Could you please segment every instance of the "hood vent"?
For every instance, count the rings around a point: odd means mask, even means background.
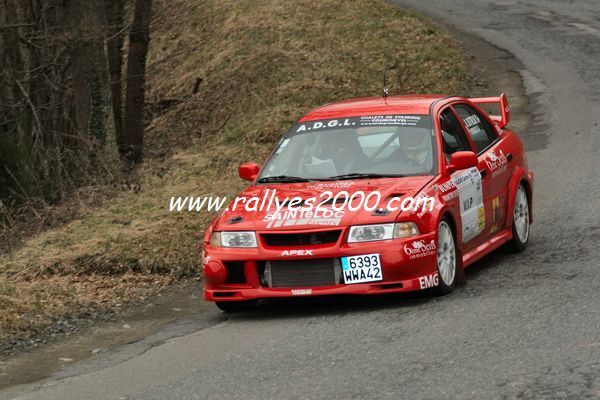
[[[242,222],[243,218],[242,216],[236,216],[227,220],[227,224],[236,224]]]

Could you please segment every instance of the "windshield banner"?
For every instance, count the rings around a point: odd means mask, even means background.
[[[323,131],[335,129],[386,126],[395,126],[430,128],[430,120],[429,116],[423,115],[374,115],[372,116],[367,116],[343,118],[318,120],[302,122],[295,125],[290,129],[289,134],[298,134],[317,131]]]

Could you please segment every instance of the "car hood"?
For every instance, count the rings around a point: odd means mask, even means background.
[[[345,197],[344,191],[350,196],[361,190],[366,195],[374,191],[379,191],[382,199],[377,207],[385,207],[390,198],[399,197],[416,196],[421,189],[432,180],[433,176],[416,176],[414,177],[350,180],[330,182],[316,182],[285,184],[252,185],[237,196],[247,198],[246,208],[240,200],[233,210],[234,200],[216,220],[213,229],[234,231],[241,230],[270,230],[279,231],[313,229],[317,227],[333,226],[346,226],[358,224],[383,223],[393,221],[399,216],[400,210],[382,215],[375,215],[373,211],[367,211],[362,208],[356,211],[351,211],[345,206],[342,212],[333,210],[331,204],[320,206],[321,210],[311,209],[301,204],[295,207],[304,209],[289,210],[285,201],[298,197],[303,200],[315,197],[314,206],[340,193],[339,198]],[[278,211],[276,199],[285,206]],[[330,192],[332,196],[326,196],[325,192]],[[369,205],[373,204],[374,200],[370,200]]]

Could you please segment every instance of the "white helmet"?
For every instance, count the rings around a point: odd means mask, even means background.
[[[416,163],[421,164],[425,162],[429,153],[429,149],[428,136],[421,133],[416,134],[412,134],[410,138],[405,136],[403,143],[404,150],[408,158]]]

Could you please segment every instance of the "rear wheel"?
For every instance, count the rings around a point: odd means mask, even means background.
[[[513,220],[512,229],[513,237],[508,246],[511,251],[516,252],[523,252],[526,248],[528,243],[530,222],[529,215],[529,208],[527,195],[523,184],[520,184],[515,195],[515,202],[513,212]]]
[[[453,231],[446,218],[443,218],[438,227],[437,261],[438,279],[438,285],[435,290],[439,294],[446,294],[452,292],[456,284],[457,270],[456,250]]]
[[[258,300],[249,300],[245,301],[216,301],[215,303],[218,308],[223,311],[228,313],[232,313],[251,310],[257,305]]]

